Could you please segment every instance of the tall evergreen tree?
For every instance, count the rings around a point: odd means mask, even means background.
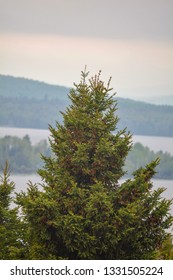
[[[43,191],[39,190],[37,185],[30,185],[27,194],[23,193],[18,196],[18,203],[22,206],[28,226],[30,236],[29,243],[29,258],[40,259],[143,259],[152,258],[155,252],[168,236],[167,230],[173,222],[169,210],[172,201],[161,198],[164,188],[153,191],[151,180],[155,173],[155,168],[158,163],[158,158],[135,172],[133,178],[128,180],[121,184],[120,180],[124,174],[124,166],[126,157],[131,148],[131,134],[125,130],[117,131],[118,116],[116,115],[117,107],[114,95],[110,95],[110,82],[106,85],[100,79],[100,73],[89,80],[87,78],[88,74],[85,70],[81,76],[80,84],[75,84],[69,95],[71,104],[63,114],[63,124],[56,123],[56,128],[50,127],[51,136],[50,143],[53,154],[53,157],[43,157],[45,167],[38,171],[43,180],[42,185]]]

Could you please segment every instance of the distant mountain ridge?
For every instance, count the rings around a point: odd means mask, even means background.
[[[0,75],[0,126],[35,128],[47,128],[49,124],[54,125],[56,120],[60,122],[62,121],[62,117],[59,111],[64,111],[66,107],[70,104],[70,100],[68,98],[69,88],[62,86],[46,84],[46,83],[23,78],[18,78],[10,76]],[[135,101],[131,99],[117,98],[118,104],[118,109],[117,113],[120,118],[118,129],[122,129],[125,127],[134,134],[143,135],[166,136],[173,137],[173,106],[163,105],[155,105],[139,101]]]

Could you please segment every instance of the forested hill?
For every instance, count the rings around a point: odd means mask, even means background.
[[[49,85],[45,83],[22,78],[17,78],[9,76],[0,75],[0,126],[35,128],[47,129],[49,123],[50,124],[54,125],[56,120],[61,122],[62,117],[59,111],[64,111],[70,102],[67,95],[70,89],[62,86]],[[136,101],[129,99],[118,98],[117,95],[118,103],[118,109],[117,113],[120,118],[119,125],[119,129],[126,127],[134,134],[143,135],[168,136],[173,137],[173,106],[161,105],[155,105]]]
[[[67,102],[68,97],[67,96],[68,91],[69,93],[69,88],[62,86],[51,85],[43,82],[28,79],[24,78],[16,78],[16,77],[0,75],[0,96],[8,97],[13,98],[27,98],[25,97],[32,99],[32,98],[40,100],[45,99],[51,100],[52,99],[57,99],[62,102]]]

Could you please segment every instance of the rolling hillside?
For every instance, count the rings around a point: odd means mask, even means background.
[[[60,122],[62,121],[62,117],[59,111],[64,111],[69,104],[68,94],[70,89],[62,86],[49,85],[45,83],[22,78],[17,78],[9,76],[0,75],[0,126],[34,128],[47,129],[48,124],[55,125],[56,120]],[[118,103],[118,109],[117,113],[120,118],[119,125],[119,129],[123,129],[125,127],[134,134],[143,135],[168,136],[173,137],[173,106],[163,105],[155,105],[117,97]]]

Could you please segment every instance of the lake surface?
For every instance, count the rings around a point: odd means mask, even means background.
[[[155,152],[161,151],[171,153],[169,154],[173,155],[173,138],[171,137],[163,137],[149,136],[133,135],[133,143],[139,142],[145,146],[149,147],[149,148]],[[25,136],[26,134],[30,137],[32,144],[36,144],[37,143],[41,140],[48,140],[48,138],[50,134],[49,130],[39,129],[34,129],[18,128],[0,127],[0,137],[3,137],[7,135],[20,137],[21,138]]]

